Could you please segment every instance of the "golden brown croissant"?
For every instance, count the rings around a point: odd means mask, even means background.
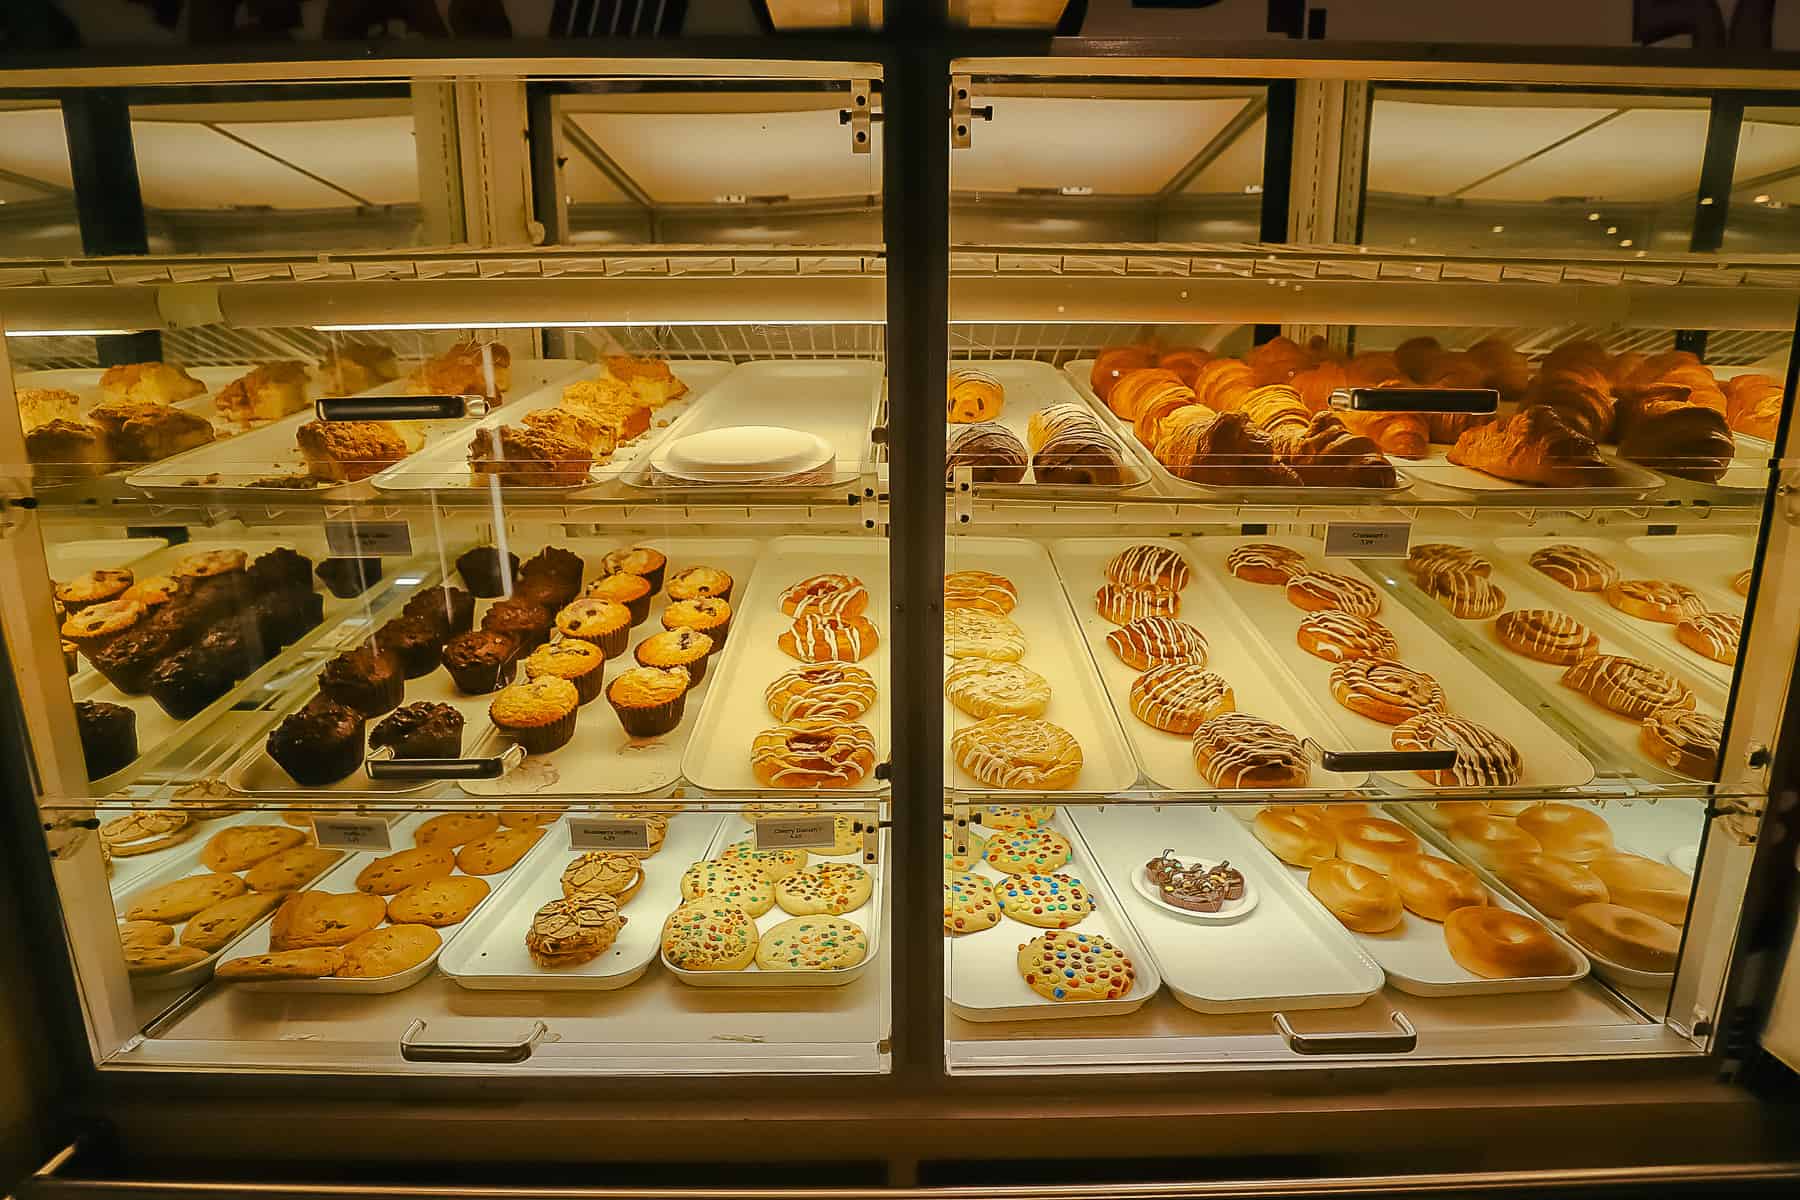
[[[1635,412],[1619,443],[1619,456],[1677,477],[1711,483],[1722,477],[1735,455],[1735,444],[1723,413],[1712,408],[1682,401],[1663,401],[1645,405]]]
[[[1310,414],[1296,390],[1286,384],[1268,384],[1255,389],[1246,396],[1241,407],[1242,412],[1273,438],[1279,440],[1284,430],[1303,431],[1309,423]]]
[[[1124,373],[1154,366],[1156,359],[1155,351],[1148,346],[1134,345],[1130,346],[1109,348],[1098,352],[1090,372],[1090,387],[1103,402],[1107,400],[1113,387]]]
[[[1547,354],[1540,364],[1540,371],[1552,371],[1584,367],[1607,375],[1612,362],[1612,356],[1596,342],[1586,339],[1577,339],[1558,346]]]
[[[1446,388],[1481,388],[1489,386],[1487,368],[1479,361],[1465,354],[1455,353],[1444,353],[1429,361],[1423,375],[1417,381],[1426,386]]]
[[[1217,411],[1223,412],[1237,408],[1255,385],[1255,374],[1248,365],[1234,358],[1216,358],[1203,367],[1193,386],[1198,401]]]
[[[1180,383],[1170,383],[1165,381],[1148,392],[1138,404],[1133,424],[1136,437],[1147,446],[1153,446],[1160,436],[1160,427],[1164,419],[1177,410],[1195,405],[1196,401],[1192,389]]]
[[[1480,340],[1468,349],[1468,357],[1481,364],[1486,372],[1485,386],[1496,388],[1505,400],[1516,400],[1524,393],[1530,382],[1531,368],[1528,360],[1509,343],[1497,336]]]
[[[1613,440],[1616,422],[1616,402],[1606,376],[1589,368],[1576,367],[1541,371],[1526,393],[1525,403],[1543,405],[1557,410],[1573,429],[1597,441]]]
[[[1318,413],[1329,407],[1332,392],[1345,388],[1348,384],[1346,372],[1342,366],[1335,362],[1324,362],[1295,374],[1288,383],[1298,394],[1309,412]]]
[[[1495,414],[1439,413],[1428,413],[1427,418],[1429,442],[1446,445],[1453,445],[1463,433],[1498,419]]]
[[[1335,413],[1350,432],[1368,438],[1382,453],[1409,459],[1421,459],[1429,455],[1429,429],[1428,414],[1410,411],[1387,412],[1346,410]]]
[[[1311,358],[1303,348],[1285,336],[1278,336],[1270,341],[1254,347],[1244,359],[1254,373],[1256,384],[1284,383],[1299,371],[1311,365]]]
[[[1126,372],[1114,384],[1105,402],[1111,410],[1125,421],[1134,421],[1143,398],[1160,386],[1173,385],[1186,389],[1186,385],[1174,371],[1160,368],[1145,368]]]
[[[1151,443],[1153,456],[1160,462],[1167,464],[1174,451],[1174,440],[1191,427],[1208,425],[1220,415],[1203,404],[1193,404],[1178,409],[1164,417],[1159,424],[1155,442]]]
[[[1352,433],[1338,412],[1326,411],[1314,415],[1308,427],[1281,443],[1283,460],[1299,477],[1303,485],[1387,489],[1395,487],[1398,481],[1395,469],[1368,437]]]
[[[1449,461],[1504,479],[1563,487],[1587,487],[1611,485],[1619,478],[1616,469],[1602,459],[1593,440],[1570,428],[1554,409],[1533,405],[1503,420],[1496,420],[1463,433],[1448,453]]]
[[[1162,352],[1156,360],[1156,367],[1173,370],[1185,385],[1192,387],[1202,367],[1215,356],[1210,352],[1196,347],[1181,347]]]
[[[1783,390],[1781,385],[1767,375],[1750,374],[1738,376],[1728,381],[1725,388],[1728,423],[1735,432],[1772,441],[1776,435],[1783,406]]]
[[[1182,427],[1157,450],[1160,458],[1175,476],[1187,481],[1217,487],[1252,486],[1299,486],[1299,475],[1276,458],[1271,439],[1241,412],[1228,412],[1208,422],[1195,422]]]
[[[1345,367],[1347,385],[1351,387],[1370,387],[1385,386],[1398,383],[1403,377],[1392,352],[1367,352],[1354,356]]]
[[[1413,381],[1424,382],[1430,367],[1443,353],[1443,348],[1435,337],[1421,336],[1404,340],[1393,352],[1394,360],[1401,373]]]

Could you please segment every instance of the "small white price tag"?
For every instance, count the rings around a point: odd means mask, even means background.
[[[371,816],[321,816],[313,818],[313,826],[317,843],[321,848],[357,851],[387,851],[391,849],[390,826],[384,818]]]
[[[645,819],[623,819],[568,817],[567,822],[570,839],[570,848],[574,850],[629,851],[646,851],[650,849],[649,825]]]
[[[411,556],[413,552],[408,521],[402,520],[372,521],[328,520],[324,523],[327,547],[333,557],[352,557]]]
[[[836,841],[835,820],[832,814],[756,818],[754,825],[756,849],[770,849],[820,848],[833,846]]]
[[[1406,558],[1409,550],[1410,523],[1398,522],[1343,523],[1334,522],[1327,525],[1324,553],[1326,557],[1385,558]]]

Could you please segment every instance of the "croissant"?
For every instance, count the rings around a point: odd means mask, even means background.
[[[1216,358],[1203,367],[1193,386],[1198,401],[1217,411],[1225,411],[1236,408],[1255,385],[1255,374],[1248,365],[1234,358]]]
[[[1160,368],[1147,368],[1127,372],[1114,384],[1105,402],[1112,411],[1124,420],[1133,422],[1144,397],[1160,386],[1175,385],[1191,392],[1174,371]]]
[[[1032,413],[1028,419],[1026,440],[1033,453],[1040,449],[1050,440],[1066,430],[1077,427],[1092,427],[1099,430],[1099,420],[1083,405],[1071,402],[1051,405]]]
[[[1377,387],[1398,383],[1403,377],[1393,354],[1388,352],[1367,352],[1354,356],[1345,367],[1347,385],[1351,387]]]
[[[1657,382],[1687,387],[1689,391],[1689,402],[1718,410],[1723,415],[1726,410],[1726,398],[1711,370],[1699,363],[1679,365],[1663,372]]]
[[[1540,371],[1553,371],[1584,367],[1607,376],[1613,360],[1611,354],[1597,343],[1586,339],[1578,339],[1563,344],[1550,351],[1540,364]]]
[[[1350,432],[1369,439],[1382,453],[1408,459],[1422,459],[1429,454],[1430,428],[1428,414],[1409,411],[1392,412],[1343,410],[1335,413]]]
[[[1257,384],[1284,383],[1294,374],[1312,364],[1310,357],[1304,349],[1285,336],[1278,336],[1270,341],[1254,347],[1244,359],[1253,370]]]
[[[1773,440],[1777,432],[1784,399],[1782,386],[1765,374],[1739,375],[1726,383],[1727,415],[1729,426],[1735,431],[1750,436]]]
[[[1145,443],[1152,446],[1152,455],[1160,462],[1168,465],[1174,452],[1174,441],[1186,431],[1194,426],[1206,426],[1220,415],[1205,405],[1194,404],[1176,410],[1164,418],[1160,423],[1154,443]]]
[[[1321,486],[1390,489],[1397,485],[1398,479],[1394,468],[1369,438],[1352,432],[1338,413],[1328,411],[1315,414],[1307,428],[1282,443],[1282,459],[1306,486]]]
[[[1735,455],[1735,444],[1722,411],[1688,402],[1666,401],[1644,406],[1634,417],[1618,444],[1620,457],[1684,479],[1713,483],[1723,476]]]
[[[1134,433],[1145,446],[1154,445],[1159,435],[1159,430],[1164,418],[1183,408],[1194,406],[1196,402],[1192,389],[1181,384],[1164,382],[1148,394],[1138,406],[1134,424]]]
[[[1323,365],[1329,363],[1340,365],[1348,361],[1348,355],[1334,347],[1322,335],[1313,335],[1308,341],[1306,350],[1314,365]]]
[[[1402,374],[1411,379],[1422,382],[1426,377],[1426,373],[1432,364],[1444,351],[1436,337],[1420,336],[1408,339],[1395,348],[1393,355],[1395,363]]]
[[[1509,343],[1498,337],[1489,337],[1475,343],[1467,352],[1468,357],[1482,365],[1486,372],[1485,386],[1494,387],[1506,401],[1516,400],[1524,393],[1530,382],[1531,368],[1528,359]]]
[[[1184,347],[1169,350],[1159,354],[1155,366],[1174,371],[1185,385],[1192,387],[1202,367],[1215,356],[1210,352],[1196,347]]]
[[[1334,362],[1325,362],[1295,374],[1289,381],[1289,385],[1294,389],[1309,412],[1316,413],[1328,409],[1332,393],[1346,387],[1348,383],[1346,372],[1342,366]]]
[[[1543,405],[1557,410],[1572,428],[1596,441],[1613,440],[1616,424],[1616,402],[1605,375],[1586,367],[1543,370],[1532,383],[1524,399],[1527,404]]]
[[[1187,424],[1163,444],[1167,454],[1161,460],[1179,479],[1216,487],[1251,486],[1299,486],[1300,480],[1295,472],[1277,459],[1270,436],[1252,424],[1242,412],[1220,413],[1214,421]]]
[[[1305,430],[1311,416],[1296,390],[1286,384],[1269,384],[1254,389],[1244,400],[1241,410],[1249,419],[1273,437],[1278,438],[1284,429]]]
[[[990,374],[973,367],[959,367],[950,371],[947,380],[947,422],[957,424],[988,422],[997,418],[1004,404],[1004,389],[1002,384]]]
[[[1124,373],[1155,366],[1156,354],[1149,346],[1135,345],[1106,349],[1098,352],[1090,372],[1090,387],[1103,402],[1107,400],[1113,387]]]
[[[1498,418],[1493,414],[1445,413],[1426,413],[1429,442],[1452,446],[1464,432],[1492,422]],[[1397,453],[1389,449],[1388,453]]]
[[[1036,481],[1047,484],[1097,484],[1114,485],[1126,482],[1125,467],[1118,448],[1091,414],[1075,404],[1053,405],[1034,414],[1028,425],[1028,437],[1032,450],[1032,469]],[[1050,418],[1040,424],[1039,418]]]
[[[1449,461],[1502,479],[1564,487],[1606,486],[1616,482],[1619,472],[1601,458],[1593,440],[1570,428],[1555,409],[1533,405],[1503,420],[1496,420],[1464,432],[1448,452]]]
[[[1419,382],[1427,386],[1447,388],[1480,388],[1489,386],[1489,370],[1477,360],[1465,354],[1444,353],[1429,362],[1423,375],[1419,377]]]
[[[1649,359],[1645,354],[1635,351],[1626,351],[1617,356],[1605,370],[1608,380],[1616,393],[1622,393],[1629,387],[1628,383]]]
[[[1616,437],[1621,439],[1627,436],[1632,426],[1649,410],[1668,406],[1685,404],[1690,401],[1690,389],[1680,385],[1664,383],[1653,383],[1642,388],[1630,396],[1619,400],[1617,407]]]

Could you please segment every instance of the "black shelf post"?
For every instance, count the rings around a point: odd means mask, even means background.
[[[127,96],[118,89],[83,89],[66,94],[61,102],[73,188],[85,256],[141,255],[148,253],[147,221],[137,171]],[[150,330],[96,338],[96,350],[101,366],[161,359],[161,333]]]

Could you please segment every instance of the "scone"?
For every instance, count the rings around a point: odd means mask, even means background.
[[[847,968],[861,963],[868,955],[868,938],[866,932],[854,922],[831,916],[801,916],[779,923],[760,937],[755,954],[756,965],[763,970],[833,970]]]
[[[759,939],[753,917],[729,899],[709,895],[683,903],[665,921],[662,933],[662,954],[671,966],[684,970],[742,970],[755,961]]]
[[[462,875],[451,875],[415,884],[393,896],[387,903],[387,919],[397,925],[421,925],[439,928],[457,924],[467,919],[475,909],[490,893],[490,886],[484,879]]]

